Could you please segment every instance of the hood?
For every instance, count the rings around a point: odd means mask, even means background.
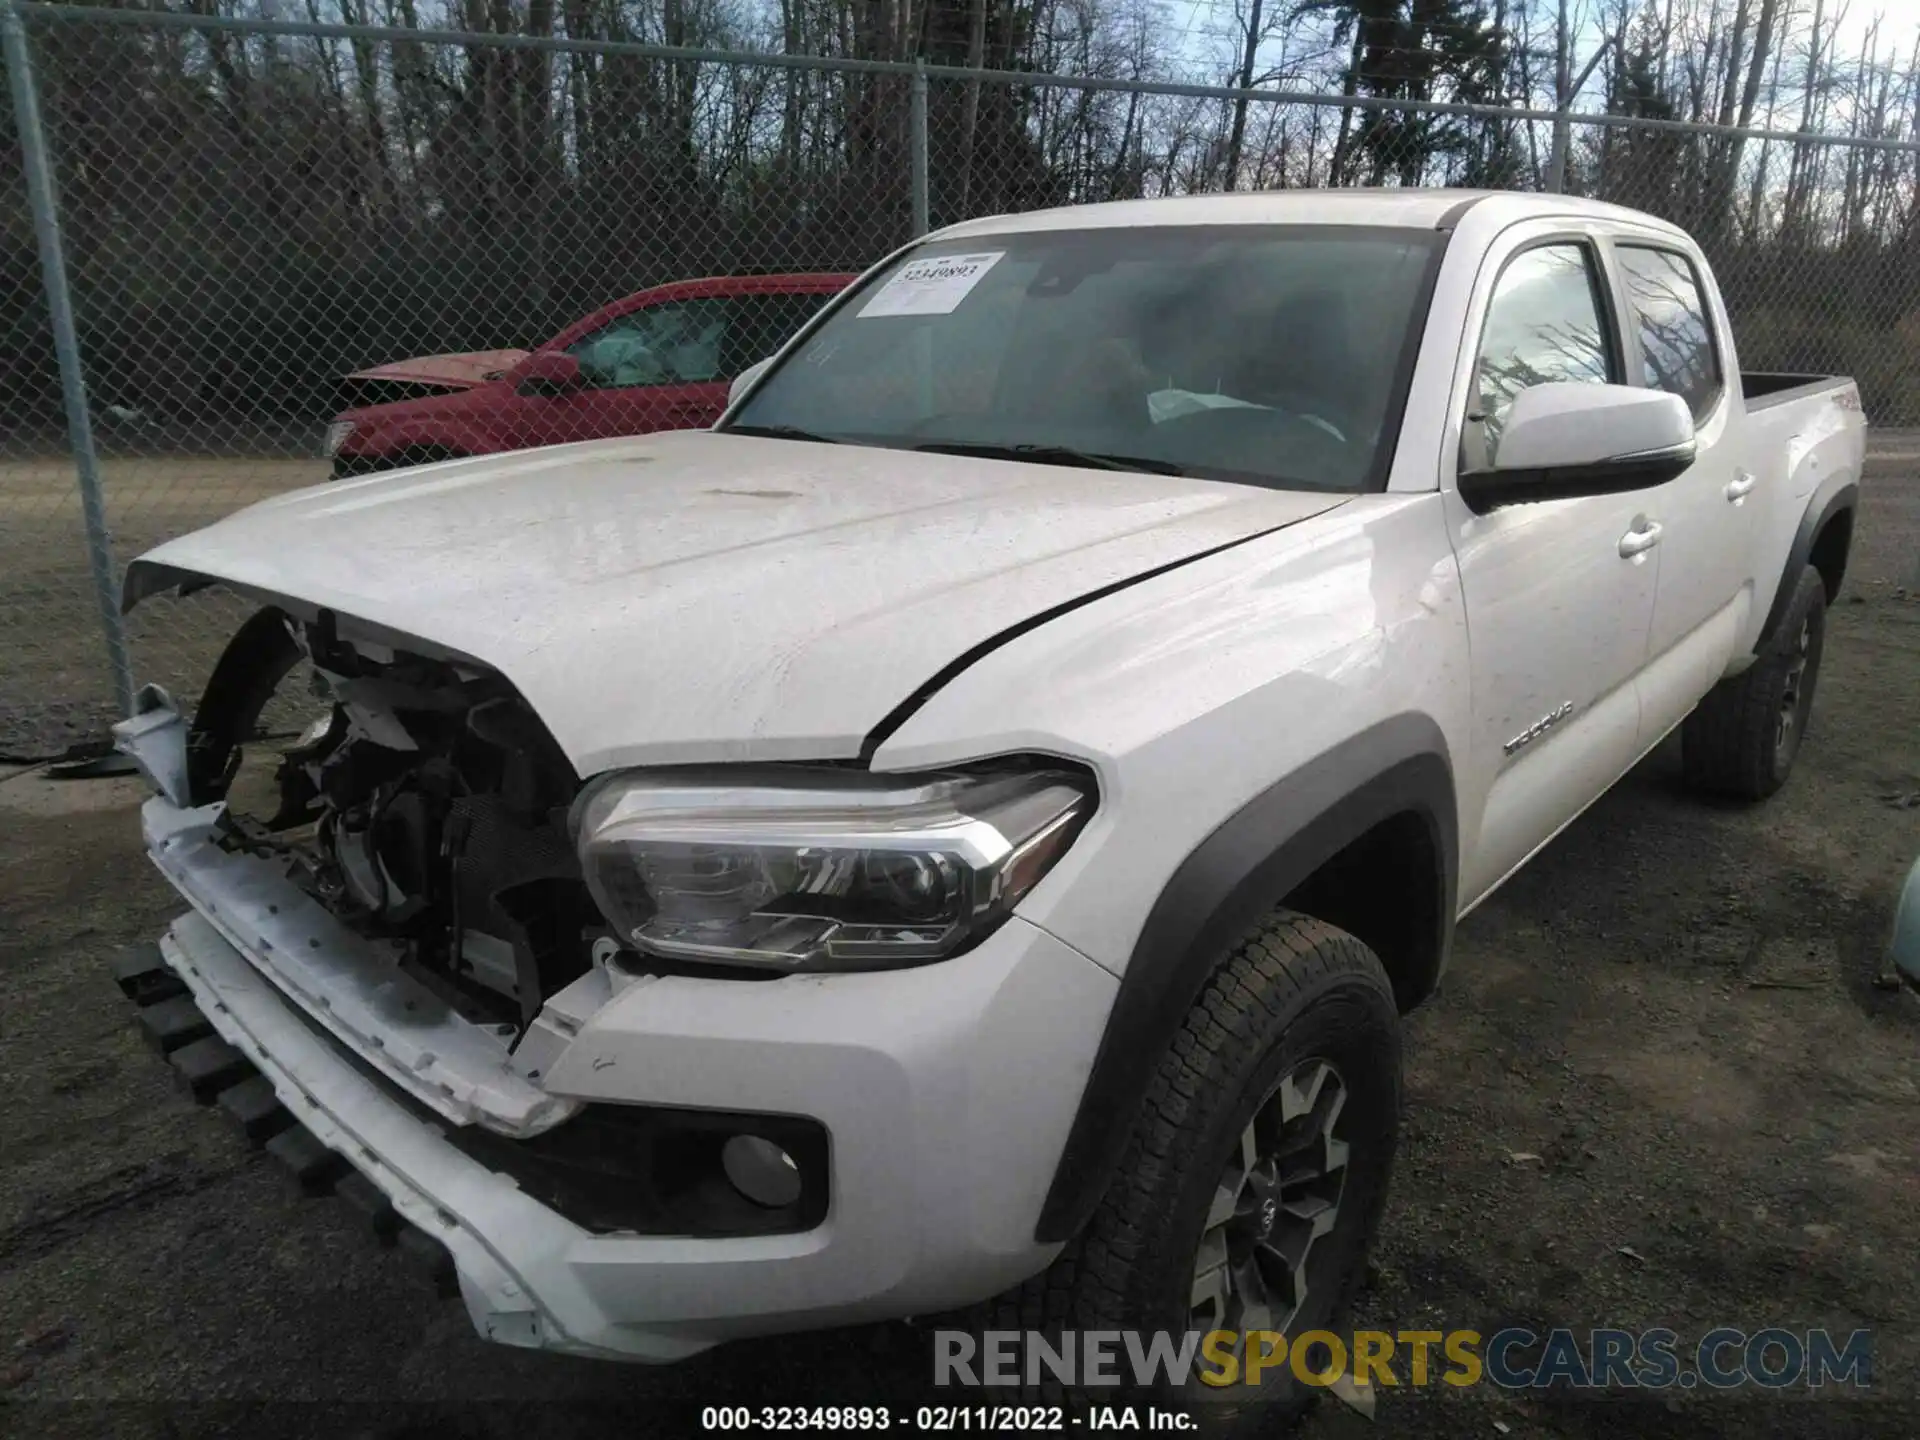
[[[316,487],[268,500],[147,553],[129,567],[124,602],[204,577],[310,615],[320,607],[479,662],[501,673],[539,714],[582,778],[614,766],[726,760],[855,758],[870,731],[951,665],[1008,631],[1105,589],[1334,507],[1348,497],[1213,482],[700,432],[682,432],[461,460]]]
[[[438,385],[461,389],[470,389],[487,382],[525,358],[529,352],[521,349],[504,349],[414,358],[352,372],[347,379]]]

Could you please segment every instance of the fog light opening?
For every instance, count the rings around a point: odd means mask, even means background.
[[[727,1178],[736,1190],[753,1203],[769,1209],[782,1209],[800,1200],[803,1186],[798,1163],[780,1146],[760,1136],[741,1134],[728,1138],[721,1152],[722,1166]]]

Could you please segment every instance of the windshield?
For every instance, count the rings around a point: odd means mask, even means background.
[[[769,374],[724,428],[874,445],[1190,475],[1292,489],[1360,491],[1383,483],[1441,236],[1433,232],[1351,228],[1215,226],[1028,232],[937,242],[915,249],[850,294],[796,352]]]

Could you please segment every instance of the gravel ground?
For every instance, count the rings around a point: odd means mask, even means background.
[[[107,662],[72,464],[64,457],[8,458],[0,450],[0,636],[7,648],[0,669],[0,757],[56,755],[73,744],[97,741],[114,717],[113,682]],[[156,545],[261,499],[326,480],[328,462],[267,456],[150,455],[106,457],[101,466],[112,552],[119,566]],[[224,597],[201,596],[186,602],[158,596],[126,620],[136,684],[159,680],[185,694],[203,678],[246,611]]]
[[[1871,1392],[1734,1398],[1698,1392],[1594,1404],[1476,1389],[1384,1393],[1373,1423],[1328,1403],[1305,1426],[1315,1440],[1383,1433],[1488,1437],[1920,1433],[1920,1302],[1913,1233],[1920,1200],[1920,1000],[1875,986],[1898,882],[1920,846],[1920,438],[1882,436],[1866,490],[1848,592],[1833,613],[1814,724],[1792,785],[1757,811],[1707,807],[1680,793],[1672,750],[1659,751],[1462,927],[1444,992],[1411,1020],[1408,1131],[1359,1324],[1383,1329],[1669,1327],[1689,1342],[1715,1326],[1872,1329],[1876,1380]],[[917,1336],[896,1326],[732,1347],[669,1370],[632,1369],[489,1347],[333,1202],[298,1199],[275,1166],[172,1089],[102,967],[105,956],[160,929],[175,907],[139,856],[130,783],[52,784],[28,772],[0,782],[0,1094],[0,1366],[0,1431],[23,1434],[232,1434],[550,1436],[683,1433],[711,1402],[868,1404],[915,1395],[927,1369]],[[37,690],[10,665],[0,709]],[[16,487],[6,549],[23,554]]]

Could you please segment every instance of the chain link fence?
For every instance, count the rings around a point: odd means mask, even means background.
[[[1571,190],[1667,215],[1701,236],[1726,291],[1748,367],[1853,372],[1876,423],[1920,425],[1920,145],[1332,95],[1172,86],[794,56],[733,55],[628,43],[0,2],[14,112],[0,162],[0,755],[39,755],[98,740],[137,676],[191,697],[239,617],[239,603],[151,601],[121,626],[111,599],[129,557],[254,501],[345,474],[470,453],[708,423],[736,371],[776,345],[848,277],[925,229],[984,214],[1128,197],[1303,186],[1434,185]]]

